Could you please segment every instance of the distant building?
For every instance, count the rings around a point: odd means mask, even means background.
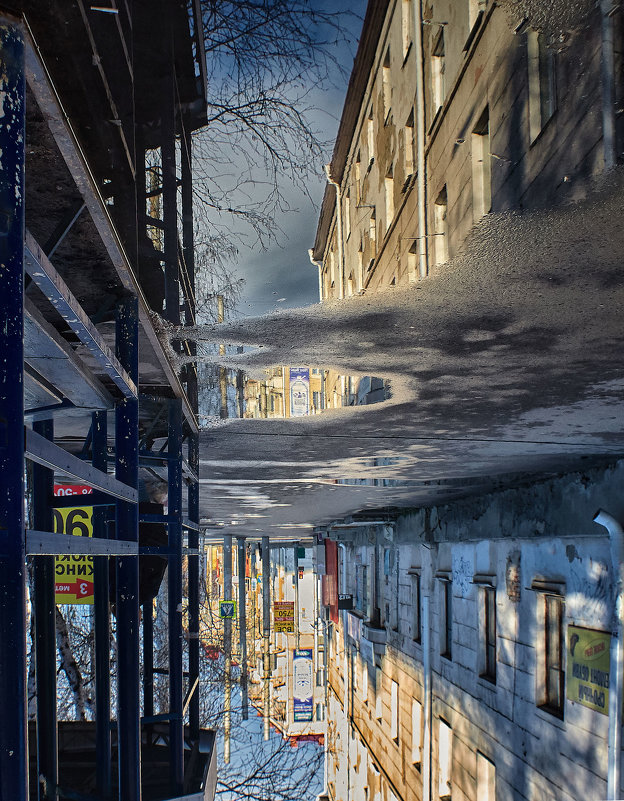
[[[621,13],[606,17],[607,34],[601,33],[600,12],[596,9],[583,29],[550,46],[546,38],[521,17],[515,18],[491,0],[394,0],[377,0],[369,4],[336,140],[311,259],[318,264],[321,301],[411,283],[425,277],[434,267],[457,255],[475,225],[487,213],[557,204],[584,196],[590,177],[613,165],[621,149],[621,117],[616,111],[622,97],[621,54],[609,49],[609,34],[621,38]]]

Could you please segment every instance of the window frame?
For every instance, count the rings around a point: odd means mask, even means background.
[[[561,594],[545,592],[542,597],[544,619],[543,624],[543,637],[544,655],[541,680],[542,686],[540,709],[558,718],[563,720],[565,707],[564,620],[565,600]],[[551,681],[553,672],[558,673],[556,680],[558,686],[555,692]],[[554,617],[554,628],[550,628]]]

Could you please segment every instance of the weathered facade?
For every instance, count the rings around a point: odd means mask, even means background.
[[[622,464],[534,485],[528,490],[517,489],[403,515],[383,523],[342,525],[328,532],[338,543],[338,591],[353,595],[354,608],[329,625],[328,796],[337,801],[365,798],[383,801],[433,799],[488,801],[495,799],[549,800],[620,797],[607,795],[607,768],[621,759],[621,741],[614,745],[610,725],[610,694],[617,693],[617,682],[609,674],[615,667],[619,570],[618,545],[606,529],[591,520],[601,505],[621,518],[623,511],[618,491],[622,478]]]
[[[593,177],[615,164],[621,137],[621,116],[616,112],[623,87],[618,73],[619,53],[611,44],[621,36],[621,13],[608,14],[603,25],[597,8],[582,27],[555,42],[531,27],[530,20],[514,16],[490,0],[437,0],[425,3],[409,0],[369,4],[331,163],[327,167],[329,179],[311,257],[319,266],[320,300],[385,289],[423,279],[434,267],[456,256],[481,218],[487,213],[550,206],[583,197]]]

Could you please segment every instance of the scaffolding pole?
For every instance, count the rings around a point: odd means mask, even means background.
[[[37,768],[39,801],[55,801],[58,778],[57,697],[56,676],[55,576],[55,556],[40,556],[33,559],[35,643],[37,710]],[[33,464],[33,522],[35,530],[52,531],[53,523],[50,500],[53,496],[54,484],[54,471],[38,464]],[[54,437],[54,425],[52,420],[33,422],[33,429],[51,442]]]
[[[270,677],[271,673],[270,664],[270,544],[268,536],[262,536],[262,585],[263,607],[263,686],[263,708],[264,740],[268,740],[270,732]]]
[[[241,672],[240,676],[241,696],[242,720],[248,720],[248,675],[247,652],[247,627],[246,604],[246,546],[244,537],[237,538],[238,558],[238,576],[239,584],[238,588],[239,624],[239,635],[241,658]]]
[[[170,735],[171,789],[174,794],[181,795],[184,781],[184,732],[183,709],[183,639],[182,616],[182,408],[180,399],[169,400],[168,473],[168,541],[170,555],[168,562],[168,608],[169,630],[169,675]]]
[[[138,558],[133,556],[117,558],[117,587],[116,598],[118,677],[118,735],[119,797],[125,801],[141,801],[141,791],[139,664],[139,587]],[[138,486],[138,399],[126,397],[117,404],[115,433],[116,447],[116,478],[136,490]],[[136,297],[130,296],[120,302],[117,310],[116,333],[116,347],[118,359],[133,381],[138,385],[138,306]],[[136,503],[118,499],[117,504],[117,539],[138,543],[138,507]]]
[[[96,772],[98,789],[105,800],[112,796],[112,785],[110,719],[111,692],[110,687],[110,653],[109,560],[104,556],[93,557],[94,580],[95,673],[96,681]],[[107,415],[104,410],[92,413],[92,466],[104,473],[107,473]],[[97,506],[93,510],[93,536],[97,538],[107,538],[107,507]]]
[[[0,221],[2,226],[0,241],[0,315],[4,323],[0,328],[0,352],[4,355],[2,372],[3,390],[0,394],[0,543],[0,639],[2,646],[0,677],[0,707],[3,719],[0,728],[0,801],[25,801],[28,797],[28,758],[27,737],[25,579],[24,468],[23,300],[24,214],[25,84],[23,29],[14,19],[2,15],[0,19],[0,66],[3,77],[3,90],[0,108],[4,116],[0,130],[0,147],[2,151],[2,169],[0,173]]]

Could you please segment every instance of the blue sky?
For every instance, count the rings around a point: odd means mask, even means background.
[[[309,262],[308,249],[313,246],[321,200],[325,186],[324,163],[329,161],[344,100],[348,78],[366,5],[366,0],[354,0],[347,5],[360,19],[353,19],[349,26],[353,41],[350,49],[344,45],[336,49],[336,55],[348,74],[343,77],[337,74],[334,80],[335,86],[321,90],[313,88],[306,102],[315,110],[309,114],[312,122],[323,138],[331,143],[324,158],[312,165],[317,177],[308,182],[309,198],[284,178],[282,189],[294,211],[281,216],[279,223],[283,233],[277,242],[264,251],[259,247],[241,247],[235,271],[245,282],[239,309],[239,316],[256,316],[278,309],[312,304],[318,301],[318,282],[317,269]],[[322,0],[318,4],[336,9],[336,3],[327,3]]]

